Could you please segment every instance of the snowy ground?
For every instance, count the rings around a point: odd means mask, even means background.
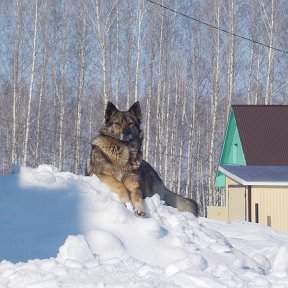
[[[116,287],[120,288],[129,287],[161,287],[165,288],[194,287],[288,287],[288,233],[282,233],[260,225],[242,222],[227,223],[214,221],[203,218],[196,219],[189,213],[180,213],[175,209],[162,205],[156,195],[144,202],[148,213],[146,218],[136,218],[130,209],[125,208],[109,190],[95,177],[76,176],[70,173],[61,173],[51,166],[43,165],[36,169],[22,168],[13,174],[0,177],[0,288],[7,287],[51,288],[62,287],[93,288]]]

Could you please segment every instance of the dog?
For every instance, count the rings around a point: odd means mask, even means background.
[[[145,213],[142,203],[142,194],[140,188],[140,182],[139,171],[142,161],[142,155],[141,148],[143,137],[143,133],[140,128],[141,120],[141,112],[139,102],[133,104],[128,111],[119,111],[112,102],[108,102],[105,113],[105,124],[100,130],[99,135],[91,142],[92,148],[90,158],[88,161],[87,174],[90,175],[94,174],[111,188],[111,190],[117,192],[121,202],[125,203],[131,201],[133,205],[135,215],[144,217]]]
[[[138,101],[126,111],[119,111],[113,103],[108,102],[105,113],[105,121],[104,125],[100,130],[99,135],[95,137],[91,143],[91,151],[90,156],[87,162],[86,175],[90,176],[94,174],[101,180],[109,186],[111,190],[117,193],[122,203],[132,202],[134,209],[134,215],[143,217],[146,214],[142,202],[146,197],[151,197],[157,193],[166,204],[179,209],[181,211],[187,211],[193,213],[197,218],[198,214],[198,206],[196,202],[190,199],[178,195],[166,188],[163,182],[157,173],[143,158],[142,152],[143,132],[140,127],[142,118],[140,105]]]

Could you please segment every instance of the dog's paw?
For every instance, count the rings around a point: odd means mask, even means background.
[[[141,202],[137,202],[135,203],[134,204],[134,212],[135,216],[140,217],[144,217],[145,215],[145,210]]]
[[[140,217],[144,217],[145,216],[145,212],[143,211],[135,210],[134,213],[135,216]]]

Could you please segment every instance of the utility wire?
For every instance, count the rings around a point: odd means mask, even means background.
[[[78,137],[74,135],[69,134],[53,130],[41,127],[39,127],[39,130],[51,133],[62,135],[76,139],[79,139],[84,143],[90,144],[92,140],[86,137]],[[17,121],[10,120],[2,117],[0,117],[0,120],[10,123],[14,123],[18,124],[22,126],[28,126],[26,125],[28,124]],[[190,157],[183,155],[179,155],[171,153],[166,153],[164,154],[171,157],[188,159]],[[36,127],[36,124],[30,124],[30,127]],[[1,136],[0,134],[0,137],[8,138],[5,136]],[[192,157],[192,159],[196,160],[196,157]],[[69,159],[74,159],[72,158],[71,158]],[[1,122],[0,124],[1,126]],[[45,150],[44,151],[45,153]],[[46,152],[47,154],[47,151]]]
[[[234,33],[231,32],[222,28],[218,27],[206,22],[200,20],[193,17],[180,12],[173,9],[165,6],[159,3],[155,2],[151,0],[146,0],[146,1],[158,6],[162,8],[170,11],[184,17],[204,25],[214,29],[218,30],[227,34],[232,35],[239,38],[265,47],[282,53],[288,54],[288,51],[277,48],[258,41],[241,35]]]
[[[90,143],[90,140],[92,139],[88,139],[87,137],[84,137],[80,136],[80,137],[73,135],[57,131],[56,131],[49,129],[41,127],[39,127],[39,130],[57,134],[78,139],[82,140],[83,142]],[[18,124],[22,126],[27,126],[27,124],[17,121],[10,120],[2,117],[0,117],[0,120],[11,123]],[[31,124],[28,126],[33,127],[37,127],[36,124]]]

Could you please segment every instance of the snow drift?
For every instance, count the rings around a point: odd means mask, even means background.
[[[23,167],[11,174],[0,177],[0,287],[32,287],[36,288],[73,287],[190,287],[288,287],[288,235],[263,226],[244,222],[223,223],[202,218],[197,219],[189,212],[182,213],[175,209],[162,204],[157,194],[143,201],[147,212],[146,218],[135,218],[131,207],[126,208],[118,200],[116,194],[110,192],[106,185],[100,182],[97,177],[86,177],[60,172],[52,166],[43,165],[35,169]]]

